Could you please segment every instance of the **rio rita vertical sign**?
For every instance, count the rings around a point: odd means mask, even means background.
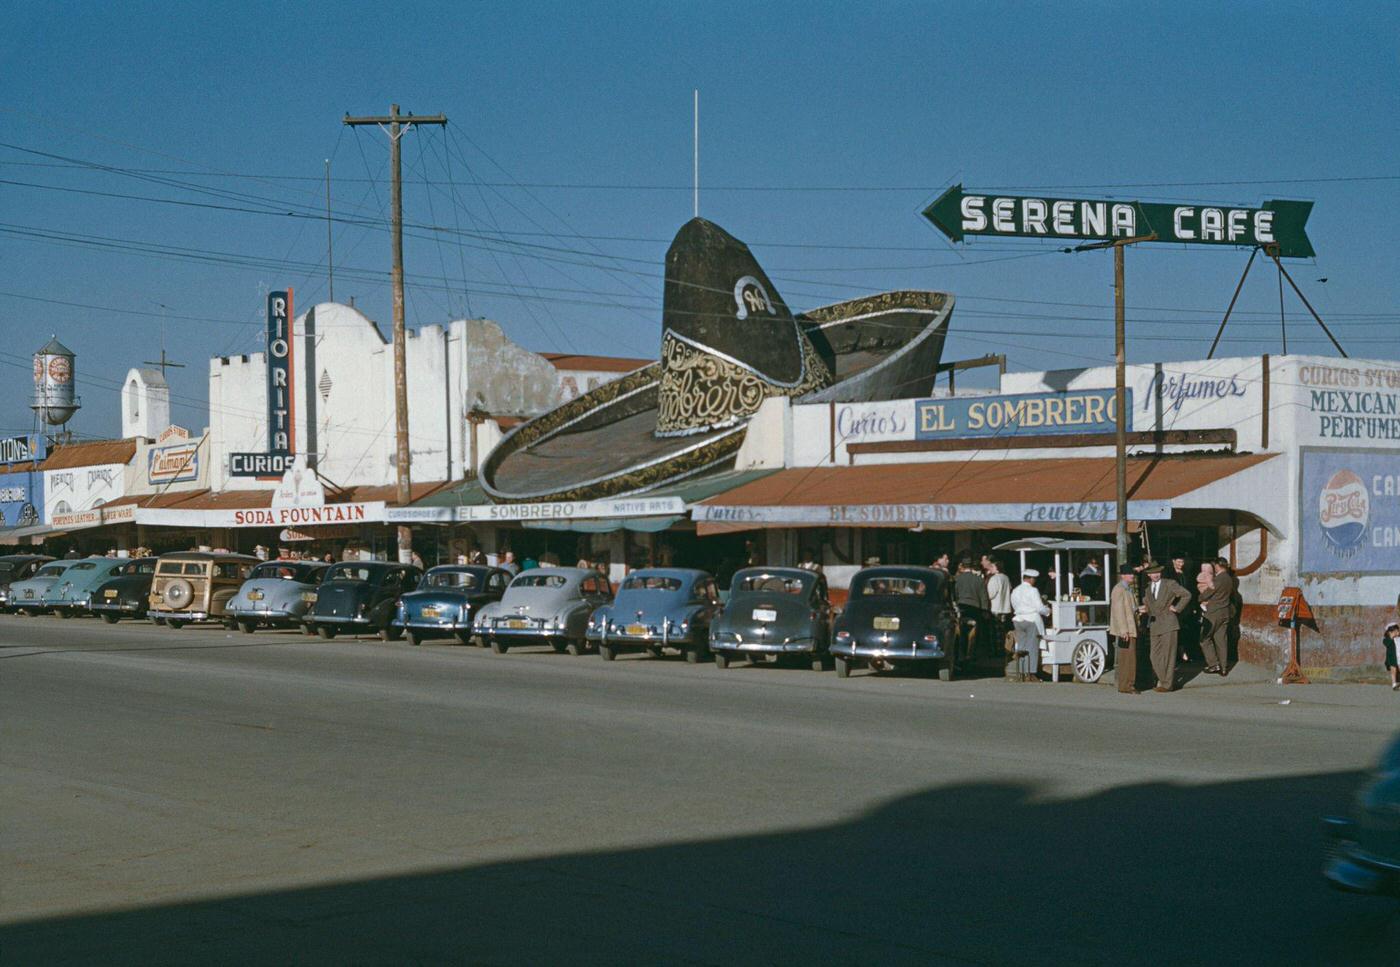
[[[267,384],[268,454],[288,457],[295,452],[294,425],[294,394],[293,341],[291,337],[292,302],[293,292],[289,290],[269,293],[266,336]]]

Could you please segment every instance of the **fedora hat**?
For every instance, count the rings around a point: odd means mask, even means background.
[[[931,391],[954,301],[950,293],[916,290],[891,291],[793,314],[745,244],[715,224],[696,217],[681,228],[667,253],[660,360],[601,386],[513,429],[487,457],[479,475],[485,492],[496,502],[599,499],[641,493],[687,478],[731,468],[750,419],[768,397],[787,396],[798,402],[865,402],[926,395]]]

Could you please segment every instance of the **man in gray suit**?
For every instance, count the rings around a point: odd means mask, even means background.
[[[1157,681],[1155,692],[1167,692],[1175,690],[1175,676],[1178,648],[1179,614],[1190,602],[1191,594],[1173,579],[1163,577],[1163,568],[1159,563],[1146,568],[1150,583],[1142,596],[1141,612],[1147,615],[1150,627],[1150,659]]]

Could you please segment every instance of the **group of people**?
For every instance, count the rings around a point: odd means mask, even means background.
[[[1231,645],[1237,641],[1242,604],[1237,577],[1225,557],[1203,562],[1193,579],[1187,577],[1186,558],[1177,554],[1169,566],[1158,563],[1120,566],[1119,580],[1110,597],[1109,633],[1115,641],[1118,691],[1135,694],[1141,691],[1142,647],[1144,640],[1155,692],[1176,691],[1178,661],[1190,661],[1198,649],[1205,673],[1223,676],[1229,674]]]

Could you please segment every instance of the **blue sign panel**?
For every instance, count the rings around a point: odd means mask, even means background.
[[[1078,391],[920,400],[916,402],[915,435],[921,440],[1052,434],[1110,433],[1115,431],[1117,414],[1115,390],[1109,389],[1087,389]],[[1127,389],[1127,429],[1132,430],[1132,391]]]
[[[1302,454],[1300,493],[1301,574],[1400,574],[1400,452],[1368,450],[1304,450]]]
[[[0,473],[0,529],[31,526],[41,523],[43,518],[44,489],[42,471],[29,469]]]
[[[41,437],[27,436],[0,437],[0,465],[4,465],[42,461],[45,457],[45,440]]]

